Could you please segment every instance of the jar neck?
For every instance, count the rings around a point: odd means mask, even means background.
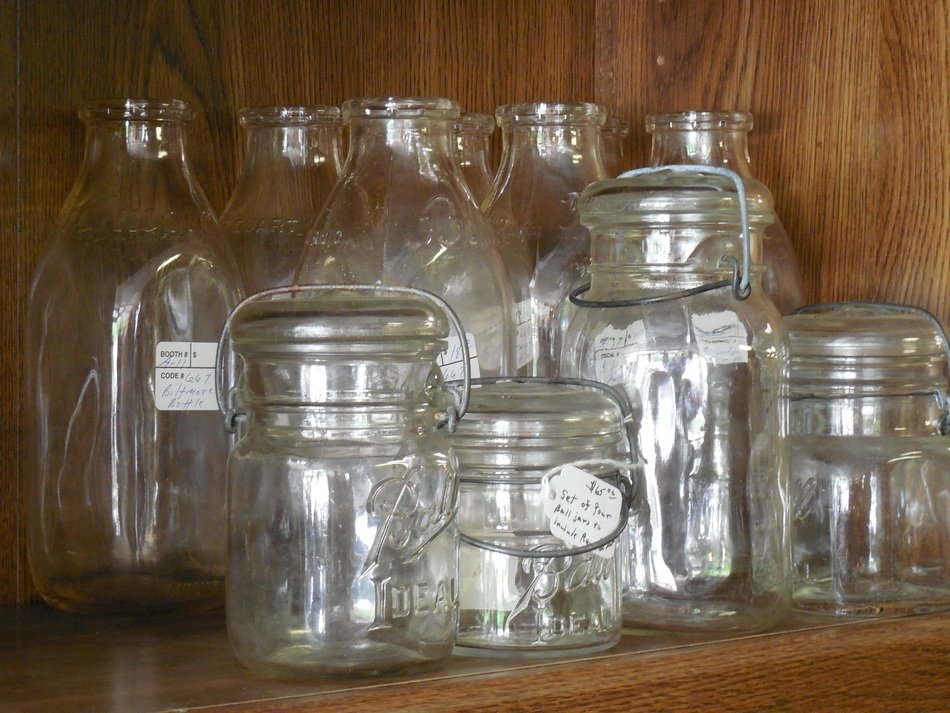
[[[750,157],[748,151],[748,129],[740,128],[675,128],[654,126],[652,130],[652,140],[650,164],[654,166],[677,164],[707,165],[727,168],[744,178],[753,178]]]
[[[264,429],[272,437],[309,441],[363,442],[372,445],[382,445],[386,443],[401,445],[408,433],[420,434],[437,431],[440,415],[432,405],[403,405],[370,403],[329,406],[320,406],[297,404],[281,404],[251,403],[247,410],[249,430]]]
[[[733,225],[715,225],[672,227],[637,226],[618,224],[599,225],[588,220],[584,223],[591,231],[590,252],[590,265],[592,269],[614,266],[631,269],[643,266],[666,266],[720,273],[722,256],[731,255],[741,262],[743,250],[740,226]],[[762,263],[762,227],[750,227],[750,255],[753,265]]]

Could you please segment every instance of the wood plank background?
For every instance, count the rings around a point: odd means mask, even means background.
[[[950,321],[950,65],[950,0],[323,0],[243,0],[237,3],[206,0],[5,0],[0,11],[0,300],[0,602],[27,602],[32,596],[23,541],[22,493],[31,476],[27,444],[22,443],[22,322],[31,274],[46,245],[48,229],[79,168],[83,132],[74,110],[83,100],[112,96],[175,96],[192,102],[199,111],[190,148],[196,174],[216,209],[223,207],[239,169],[243,146],[235,115],[240,107],[258,104],[336,103],[355,96],[402,94],[451,96],[467,110],[490,112],[502,103],[537,100],[598,101],[633,123],[630,146],[635,164],[645,162],[650,145],[641,125],[647,112],[693,108],[753,110],[757,120],[750,147],[756,173],[776,194],[778,211],[802,257],[807,292],[812,301],[851,298],[905,301],[924,306]]]

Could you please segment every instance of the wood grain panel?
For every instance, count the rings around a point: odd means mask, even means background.
[[[642,164],[648,160],[649,138],[642,129],[645,113],[691,109],[733,109],[753,111],[757,126],[749,139],[755,172],[776,194],[777,210],[802,257],[806,290],[811,300],[872,299],[910,302],[931,309],[946,322],[950,319],[950,125],[944,120],[949,105],[948,1],[797,0],[793,4],[776,0],[656,0],[648,2],[597,0],[596,95],[610,110],[633,119],[632,155]]]
[[[36,606],[0,611],[0,699],[9,709],[23,712],[216,710],[221,711],[400,711],[449,713],[467,711],[790,711],[945,711],[950,689],[945,669],[950,658],[950,614],[877,621],[840,622],[828,617],[803,617],[782,631],[739,639],[628,630],[616,647],[604,653],[558,660],[518,659],[454,656],[438,668],[424,673],[286,681],[257,679],[235,659],[228,642],[222,612],[171,620],[147,619],[128,621],[75,617]]]
[[[18,326],[19,304],[22,298],[17,269],[20,256],[20,229],[17,208],[18,196],[17,173],[19,154],[17,127],[18,94],[17,89],[18,8],[14,2],[0,3],[0,306],[0,403],[0,446],[4,455],[0,462],[0,575],[0,602],[15,601],[24,580],[20,550],[19,488],[16,464],[19,460],[19,381],[20,343]]]

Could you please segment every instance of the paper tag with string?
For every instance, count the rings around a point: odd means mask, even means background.
[[[616,530],[620,522],[623,496],[618,488],[569,463],[562,467],[560,471],[548,479],[544,500],[544,507],[551,533],[573,547],[581,547],[600,541]],[[594,551],[598,556],[606,558],[613,557],[615,541],[601,547]]]

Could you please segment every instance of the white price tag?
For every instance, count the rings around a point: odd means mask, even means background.
[[[622,330],[607,326],[595,337],[593,347],[594,367],[597,380],[603,383],[615,385],[625,383],[635,364],[635,357],[645,349],[646,330],[642,321],[636,321]]]
[[[544,502],[544,509],[549,521],[551,533],[573,547],[582,547],[603,539],[616,530],[619,525],[622,506],[622,495],[619,489],[573,465],[565,465],[559,473],[548,479],[548,487]],[[594,551],[598,555],[605,558],[611,557],[616,543],[612,542]]]
[[[464,380],[464,362],[460,339],[456,336],[450,336],[447,340],[447,349],[437,358],[437,363],[441,367],[443,378],[447,381]],[[466,332],[466,339],[469,352],[470,378],[480,378],[480,371],[478,362],[476,342],[473,334]]]
[[[526,299],[518,303],[516,307],[516,370],[532,362],[538,349],[537,342],[538,337],[536,326],[532,317],[531,299]]]
[[[155,364],[154,393],[156,408],[162,411],[210,411],[218,409],[216,394],[215,368],[217,351],[217,342],[161,342],[156,345],[155,356]]]

